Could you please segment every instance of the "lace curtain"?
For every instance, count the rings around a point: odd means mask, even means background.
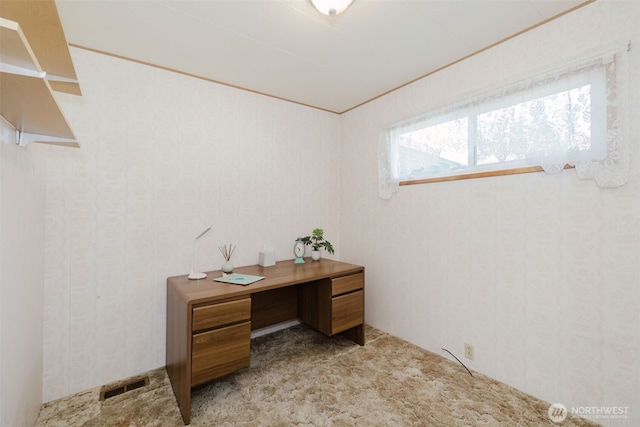
[[[604,73],[606,95],[606,110],[600,114],[587,108],[576,108],[576,103],[555,99],[553,101],[567,104],[541,127],[535,122],[538,112],[546,111],[541,99],[521,104],[527,115],[527,119],[513,120],[514,113],[513,108],[497,109],[479,115],[475,129],[476,150],[482,158],[492,158],[499,162],[507,160],[510,155],[526,156],[526,164],[542,166],[547,174],[561,171],[566,163],[574,165],[578,178],[591,179],[602,188],[614,188],[624,185],[628,179],[629,157],[629,75],[628,46],[603,49],[557,68],[517,82],[511,85],[483,93],[389,127],[381,133],[379,145],[379,196],[387,200],[398,190],[400,181],[411,178],[402,177],[399,170],[398,145],[400,130],[405,135],[414,128],[424,131],[425,123],[448,116],[455,116],[457,112],[482,106],[486,110],[487,105],[500,105],[501,100],[516,96],[523,91],[543,91],[554,84],[563,85],[572,80],[583,78],[591,73]],[[433,137],[440,145],[432,157],[437,160],[441,149],[456,153],[466,150],[467,139],[454,137],[452,128],[464,129],[466,125],[451,121],[448,126],[431,126],[430,131],[437,133]],[[580,149],[580,143],[595,138],[603,150],[599,152]],[[500,143],[507,133],[513,134],[521,130],[516,143]],[[523,121],[527,121],[528,129],[535,129],[535,135],[531,136],[521,131]],[[558,139],[566,140],[570,147],[563,146],[558,150]],[[582,97],[579,90],[573,90],[569,97]],[[482,145],[483,140],[491,139],[491,144]],[[589,132],[585,132],[585,126],[589,126]]]

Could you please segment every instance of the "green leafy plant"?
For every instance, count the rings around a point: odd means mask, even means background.
[[[322,229],[317,228],[312,231],[312,236],[299,237],[297,240],[299,240],[305,244],[311,246],[314,251],[318,251],[323,247],[329,254],[334,254],[334,249],[331,243],[324,238],[324,233]]]

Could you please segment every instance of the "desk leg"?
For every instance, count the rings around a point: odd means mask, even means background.
[[[365,345],[365,341],[364,324],[356,326],[340,333],[340,334],[362,346]]]
[[[190,424],[191,400],[191,322],[192,316],[191,307],[184,303],[181,299],[170,287],[167,294],[167,318],[166,341],[166,370],[169,378],[185,425]]]

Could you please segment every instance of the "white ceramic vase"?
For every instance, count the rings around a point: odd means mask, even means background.
[[[311,252],[311,256],[312,260],[317,261],[319,260],[321,256],[320,256],[321,254],[319,250],[312,250]]]
[[[232,273],[233,271],[233,265],[230,261],[226,261],[222,266],[222,269],[223,273],[228,274]]]

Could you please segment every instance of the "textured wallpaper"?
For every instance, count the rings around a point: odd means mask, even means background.
[[[166,277],[190,273],[194,238],[208,226],[213,229],[199,241],[196,269],[203,271],[219,269],[224,261],[217,247],[229,243],[237,245],[232,260],[237,266],[258,263],[258,253],[265,245],[274,247],[277,259],[291,259],[294,239],[320,226],[337,243],[339,236],[339,116],[127,61],[74,48],[72,54],[84,96],[59,95],[60,102],[82,147],[78,150],[49,148],[47,174],[44,374],[43,399],[47,401],[165,365]]]
[[[45,186],[46,154],[43,147],[37,143],[22,148],[15,144],[15,131],[0,118],[0,322],[0,426],[34,425],[40,409],[42,384],[43,308],[44,247],[45,233]]]
[[[595,419],[605,425],[638,425],[640,421],[640,357],[640,218],[640,26],[640,2],[599,1],[344,115],[342,125],[343,169],[341,238],[342,257],[367,266],[366,321],[371,324],[448,358],[442,347],[453,352],[470,367],[538,397],[584,411],[590,408],[628,407],[627,419]],[[569,58],[577,52],[631,39],[633,157],[629,183],[618,189],[602,190],[593,182],[579,180],[571,169],[555,176],[540,173],[401,187],[389,202],[378,198],[377,153],[378,134],[385,126],[441,106],[487,87],[498,86],[513,77]],[[475,345],[475,361],[464,359],[464,342]]]

